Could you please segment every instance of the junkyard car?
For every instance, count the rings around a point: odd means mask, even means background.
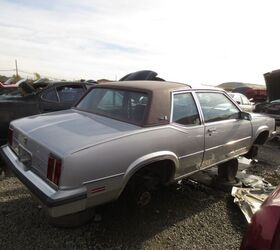
[[[272,135],[275,127],[274,120],[258,114],[250,114],[242,111],[224,91],[213,89],[192,89],[189,85],[178,83],[154,81],[129,81],[110,83],[94,86],[78,103],[75,107],[69,110],[33,116],[13,121],[9,128],[9,144],[1,147],[1,153],[4,159],[18,177],[44,205],[51,217],[64,217],[119,198],[121,194],[128,194],[140,206],[146,205],[150,200],[153,191],[159,187],[179,180],[196,172],[230,160],[238,156],[248,154],[255,144],[262,144]]]
[[[247,230],[244,236],[240,250],[252,250],[250,249],[259,250],[267,249],[270,250],[276,250],[280,249],[280,185],[266,200],[262,205],[260,210],[256,212],[252,218],[251,222],[248,226]]]
[[[254,112],[257,112],[266,114],[271,117],[275,119],[277,124],[280,125],[280,86],[279,82],[280,78],[280,70],[274,70],[276,71],[269,72],[264,74],[267,90],[267,102],[259,103],[261,104],[256,105]]]
[[[247,97],[240,93],[234,93],[230,92],[229,94],[236,103],[240,106],[242,110],[248,112],[252,112],[254,108],[254,104],[251,102],[250,101]]]
[[[32,85],[25,82],[19,83],[19,88],[11,91],[2,92],[0,96],[0,145],[1,145],[7,142],[7,136],[9,124],[12,120],[32,115],[54,111],[68,109],[77,102],[82,95],[87,91],[88,86],[92,86],[92,84],[76,82],[59,82],[51,84],[39,83]]]
[[[271,117],[275,119],[278,126],[279,124],[280,126],[280,99],[278,99],[270,102],[266,102],[256,105],[254,112],[266,114]]]

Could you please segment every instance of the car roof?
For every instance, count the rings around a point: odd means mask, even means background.
[[[170,90],[170,91],[178,89],[190,89],[191,87],[190,85],[183,83],[174,82],[166,81],[156,81],[144,80],[141,80],[137,81],[126,81],[110,82],[102,84],[99,85],[101,86],[116,87],[134,89],[146,91],[151,91],[158,90],[156,91],[162,90],[162,91],[166,90]]]
[[[164,81],[144,81],[125,81],[111,82],[102,84],[94,85],[93,88],[104,88],[126,90],[131,91],[144,92],[148,94],[149,100],[148,114],[146,116],[143,126],[150,126],[161,125],[169,123],[170,118],[171,102],[171,93],[174,92],[188,90],[192,90],[191,86],[187,84],[183,83]],[[199,90],[202,89],[223,91],[223,90],[206,86],[201,86],[200,84],[199,88],[194,88]]]

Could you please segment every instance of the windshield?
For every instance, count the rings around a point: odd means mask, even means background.
[[[128,122],[139,125],[141,125],[144,121],[146,111],[148,102],[148,97],[147,93],[137,92],[132,91],[128,90],[110,89],[104,88],[94,88],[80,101],[76,107],[81,110],[92,113],[101,115],[115,119]]]

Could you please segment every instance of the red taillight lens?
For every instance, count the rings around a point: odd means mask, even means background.
[[[47,174],[47,178],[54,183],[54,184],[59,185],[59,183],[61,172],[61,164],[62,166],[61,160],[51,155],[50,154],[48,161],[48,167]]]
[[[8,133],[7,137],[8,136],[7,138],[8,140],[8,144],[11,146],[12,146],[13,140],[13,131],[9,126]]]

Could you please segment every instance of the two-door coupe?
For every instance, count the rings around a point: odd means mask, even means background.
[[[80,212],[92,207],[118,199],[122,193],[130,193],[140,207],[146,205],[151,199],[152,191],[163,185],[177,181],[194,173],[246,154],[257,144],[263,144],[268,137],[273,135],[275,127],[274,120],[258,114],[249,114],[242,111],[226,92],[218,89],[192,88],[186,84],[170,82],[150,81],[126,81],[109,83],[93,86],[72,109],[58,112],[33,116],[13,121],[9,128],[8,145],[2,146],[1,153],[4,159],[18,177],[44,205],[51,217],[62,217]]]

